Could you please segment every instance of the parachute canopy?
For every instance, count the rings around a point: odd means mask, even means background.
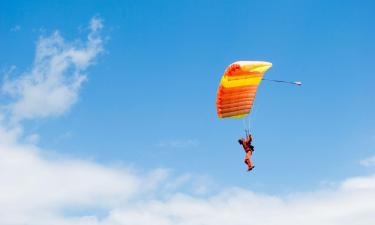
[[[260,61],[237,61],[228,66],[221,79],[221,81],[218,89],[216,102],[217,114],[219,118],[241,118],[249,114],[252,107],[258,86],[262,79],[263,75],[272,65],[272,63]]]

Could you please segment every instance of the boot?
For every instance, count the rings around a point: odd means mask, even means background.
[[[254,166],[250,167],[246,170],[249,171],[250,171],[256,167]]]

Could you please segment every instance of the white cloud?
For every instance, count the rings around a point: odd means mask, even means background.
[[[6,79],[2,87],[3,92],[11,97],[13,102],[6,107],[13,120],[18,121],[25,119],[30,119],[61,115],[68,110],[78,100],[78,93],[82,84],[86,79],[85,70],[92,64],[99,53],[103,51],[102,40],[98,33],[102,27],[101,19],[93,18],[90,24],[90,32],[85,43],[73,42],[66,42],[57,30],[51,36],[39,38],[37,45],[35,60],[31,69],[15,79]]]
[[[360,161],[360,164],[367,167],[375,166],[375,156],[371,156],[373,157],[370,157]]]
[[[71,217],[65,217],[64,212],[67,208],[70,211],[86,209],[98,209],[110,212],[117,209],[144,201],[153,201],[157,191],[162,191],[167,195],[166,191],[171,190],[182,184],[185,175],[171,180],[169,170],[159,169],[146,173],[140,174],[130,169],[106,166],[89,161],[58,157],[50,157],[43,151],[33,145],[9,144],[0,143],[0,195],[0,224],[76,224]],[[79,223],[88,219],[86,216],[78,217]],[[94,212],[91,219],[98,220]]]
[[[66,207],[103,207],[114,206],[118,203],[130,198],[135,193],[141,191],[144,185],[140,186],[141,179],[134,176],[129,170],[106,167],[87,161],[71,159],[59,159],[43,156],[38,148],[32,146],[0,144],[0,153],[2,157],[0,159],[0,224],[7,224],[12,221],[22,218],[26,218],[32,225],[33,218],[44,215],[50,216],[62,210]]]
[[[349,178],[340,183],[337,187],[305,193],[294,193],[283,196],[268,195],[240,188],[223,188],[218,192],[206,191],[209,197],[204,197],[195,194],[193,189],[186,190],[186,186],[190,185],[197,176],[192,174],[187,174],[179,176],[172,176],[170,170],[158,169],[144,174],[127,168],[106,166],[85,160],[47,156],[45,151],[32,145],[10,144],[0,144],[0,220],[0,224],[12,224],[16,225],[27,224],[59,224],[136,225],[154,224],[159,225],[184,225],[197,224],[208,225],[212,224],[219,225],[278,224],[276,225],[297,224],[344,225],[355,224],[372,225],[375,217],[375,175]],[[71,214],[66,214],[67,209]]]
[[[375,175],[371,176],[359,177],[349,179],[344,182],[343,181],[342,187],[345,189],[351,190],[362,189],[375,189]]]
[[[22,134],[23,130],[21,126],[16,125],[10,128],[5,128],[2,124],[3,122],[0,118],[0,143],[15,143],[20,135]],[[1,113],[0,116],[1,118]]]
[[[101,19],[97,17],[94,17],[90,22],[90,27],[92,31],[97,31],[103,28],[103,25]]]

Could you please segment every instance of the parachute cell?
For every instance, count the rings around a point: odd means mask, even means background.
[[[257,61],[239,61],[231,64],[227,68],[221,79],[221,81],[218,89],[216,102],[217,114],[219,118],[241,118],[249,114],[255,97],[258,86],[263,78],[263,74],[273,65],[269,62]]]

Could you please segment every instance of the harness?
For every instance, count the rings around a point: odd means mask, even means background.
[[[254,146],[251,145],[251,140],[247,140],[249,141],[242,141],[242,143],[241,143],[246,153],[250,151],[254,151]]]

